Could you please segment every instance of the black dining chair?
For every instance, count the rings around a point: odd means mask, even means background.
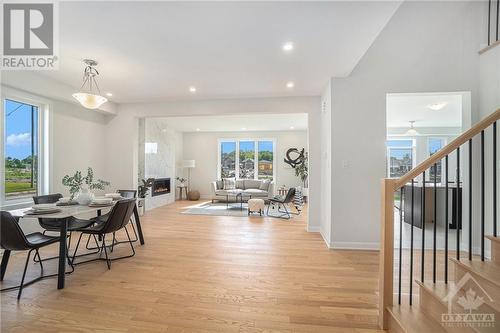
[[[137,190],[118,190],[115,192],[120,194],[122,198],[136,198],[137,196]],[[132,227],[135,239],[134,237],[131,242],[137,242],[138,240],[138,236],[132,218],[130,224]],[[104,222],[109,217],[109,213],[96,217],[98,218],[95,219],[99,222]],[[116,236],[117,235],[113,234],[113,245],[115,245],[128,242],[129,241],[118,241],[116,240]],[[113,246],[112,245],[111,250],[112,251],[113,250]]]
[[[290,219],[291,217],[292,212],[288,210],[287,205],[291,203],[294,199],[296,191],[296,189],[294,188],[290,188],[287,193],[286,196],[282,197],[277,197],[269,199],[269,204],[267,208],[267,216],[282,218],[286,219]],[[274,206],[272,207],[277,206],[277,211],[282,214],[276,215],[269,214],[270,206]]]
[[[69,237],[68,238],[68,249],[70,248],[71,242],[72,231],[89,226],[96,222],[93,220],[85,220],[74,218],[70,218],[68,221],[67,229]],[[60,233],[60,220],[51,218],[38,218],[39,225],[44,229],[43,234],[48,231]],[[33,196],[33,200],[35,204],[46,204],[57,203],[59,199],[63,197],[60,193],[45,195]],[[43,261],[59,258],[56,256],[42,259]],[[36,256],[35,258],[34,256],[33,261],[37,262]],[[87,249],[89,240],[90,242],[90,237],[87,243]]]
[[[131,257],[135,255],[135,250],[128,231],[125,227],[129,222],[135,206],[135,199],[133,198],[119,200],[112,208],[106,220],[86,228],[78,229],[77,231],[81,232],[73,256],[73,264],[76,265],[98,260],[105,260],[109,270],[111,267],[111,262],[117,260]],[[100,248],[100,252],[105,254],[105,259],[101,258],[97,258],[84,261],[77,263],[75,261],[76,256],[81,239],[84,234],[101,236],[102,241],[102,245]],[[116,245],[112,242],[110,245],[106,245],[106,234],[111,234],[123,228],[124,228],[132,251],[132,255],[123,256],[121,257],[109,258],[107,248]]]
[[[0,281],[3,281],[6,272],[7,266],[11,251],[24,251],[28,250],[28,252],[20,285],[12,287],[1,289],[2,292],[19,288],[17,299],[20,299],[24,287],[25,287],[47,277],[55,276],[58,274],[53,274],[44,276],[43,273],[44,270],[42,262],[40,259],[39,249],[48,245],[59,242],[59,237],[45,235],[39,232],[37,232],[25,235],[20,227],[16,218],[6,211],[1,211],[0,214],[0,246],[4,251],[1,266]],[[35,251],[35,257],[38,256],[40,268],[40,276],[26,283],[24,283],[29,260],[33,251]],[[72,263],[67,253],[65,253],[72,270],[66,273],[72,273],[74,270]]]

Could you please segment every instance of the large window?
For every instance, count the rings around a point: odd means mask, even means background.
[[[46,122],[43,104],[32,103],[19,98],[3,98],[3,118],[0,123],[3,137],[2,157],[4,161],[1,166],[2,181],[0,201],[5,205],[20,203],[31,199],[33,195],[43,193],[46,186],[46,178],[44,165],[48,160],[43,158],[46,147],[43,143],[45,137],[42,132],[43,126]]]
[[[402,176],[413,168],[414,164],[415,149],[415,145],[414,140],[410,139],[392,139],[386,141],[387,149],[387,159],[388,177],[393,178],[398,178]]]
[[[275,143],[273,139],[246,139],[242,140],[232,139],[221,139],[219,142],[219,157],[218,178],[225,178],[250,179],[268,179],[273,180],[275,177],[275,161],[274,157],[275,147]]]
[[[444,138],[429,138],[428,141],[428,150],[429,156],[431,156],[447,144]],[[441,183],[442,179],[442,162],[440,161],[436,163],[436,181],[437,183]],[[435,171],[433,166],[430,170],[429,175],[429,181],[434,182],[434,175]]]

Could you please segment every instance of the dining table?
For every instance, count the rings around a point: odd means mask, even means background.
[[[21,209],[11,210],[8,212],[13,216],[19,218],[28,218],[32,219],[45,218],[55,219],[60,221],[59,248],[58,279],[57,288],[62,290],[65,286],[66,254],[67,252],[67,227],[69,219],[80,215],[89,214],[95,214],[100,217],[102,209],[112,208],[114,204],[105,206],[80,205],[56,206],[60,211],[48,214],[33,214],[30,207]],[[137,202],[134,208],[134,217],[137,228],[140,244],[144,246],[144,239],[137,207]],[[2,266],[7,265],[9,257],[9,255],[2,257]]]

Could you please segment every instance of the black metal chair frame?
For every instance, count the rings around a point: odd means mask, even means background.
[[[290,188],[287,193],[287,195],[283,198],[271,198],[270,197],[266,215],[272,217],[285,219],[289,220],[292,216],[290,215],[300,215],[300,210],[297,209],[297,213],[288,210],[287,205],[292,202],[296,192],[295,188]],[[277,211],[282,214],[277,215],[269,214],[271,204],[274,208],[275,204],[278,207]],[[282,211],[281,206],[283,209]]]
[[[122,200],[116,204],[111,211],[107,220],[103,223],[102,232],[97,231],[87,232],[83,229],[80,234],[73,256],[73,265],[78,265],[99,260],[105,260],[109,270],[111,267],[111,262],[114,261],[132,257],[135,255],[135,250],[130,235],[126,226],[129,222],[135,206],[135,199],[128,199]],[[113,248],[117,243],[112,242],[110,245],[106,245],[106,234],[112,233],[113,235],[118,230],[124,228],[129,241],[121,241],[129,243],[133,254],[114,258],[110,258],[108,254],[108,247],[110,248],[110,252],[113,252]],[[99,235],[102,239],[102,245],[98,247],[99,258],[96,258],[76,263],[75,258],[92,254],[96,254],[94,252],[76,256],[82,236],[86,233],[94,236]],[[127,211],[122,222],[122,224],[118,229],[111,232],[106,232],[106,224],[110,223],[114,217],[118,204],[128,204]],[[102,258],[102,254],[104,251],[105,258]]]
[[[42,262],[43,261],[40,256],[39,251],[40,248],[53,244],[54,243],[49,243],[40,246],[34,247],[28,250],[28,254],[25,263],[21,281],[20,285],[4,288],[0,290],[0,292],[4,292],[19,289],[17,299],[19,300],[21,296],[23,289],[24,288],[43,279],[58,276],[58,274],[56,273],[48,275],[44,275],[44,268]],[[24,281],[25,279],[27,270],[31,255],[34,250],[35,252],[35,257],[39,256],[37,261],[40,266],[40,276],[29,281],[25,283]],[[1,265],[0,276],[0,281],[3,281],[7,268],[8,261],[12,250],[4,249]],[[71,268],[71,271],[64,273],[66,274],[70,274],[74,272],[74,266],[72,261],[69,256],[68,252],[66,252],[66,257]],[[26,239],[26,237],[18,225],[18,232],[23,235],[23,237],[26,243],[25,248],[29,242]]]

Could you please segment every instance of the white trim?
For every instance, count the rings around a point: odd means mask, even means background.
[[[333,249],[339,249],[360,250],[368,250],[379,251],[380,249],[380,243],[376,242],[332,242],[331,247]]]
[[[311,226],[307,225],[306,230],[308,232],[320,232],[320,226]]]
[[[5,114],[5,104],[6,100],[10,100],[35,106],[38,108],[38,127],[37,132],[38,140],[38,169],[37,194],[45,194],[49,193],[50,175],[50,162],[51,158],[50,153],[51,135],[49,126],[51,103],[48,99],[19,90],[2,86],[1,99],[1,106],[2,114],[0,122],[0,133],[3,137],[2,144],[0,148],[0,159],[2,162],[0,168],[0,205],[3,207],[22,207],[32,203],[31,198],[26,198],[10,200],[6,201],[4,184],[5,184],[5,126],[4,122]]]
[[[323,231],[320,227],[320,234],[328,249],[331,249],[331,245],[325,236]]]
[[[239,150],[240,142],[254,142],[254,180],[258,180],[259,173],[258,166],[258,143],[261,141],[268,141],[272,142],[273,156],[273,181],[277,180],[276,179],[276,167],[277,163],[276,159],[277,155],[276,148],[276,138],[220,138],[216,141],[218,142],[217,169],[217,179],[221,179],[221,144],[227,142],[231,143],[235,143],[236,148],[235,149],[235,178],[240,180]]]

